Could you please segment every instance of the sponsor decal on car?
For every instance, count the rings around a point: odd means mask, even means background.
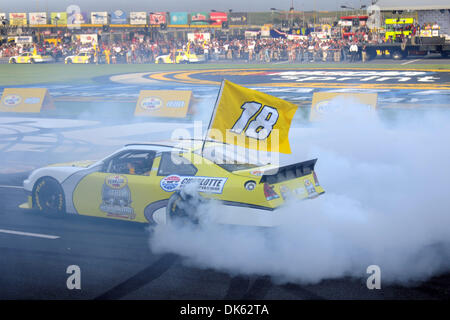
[[[150,111],[152,111],[160,109],[163,105],[163,104],[162,100],[157,97],[147,97],[142,100],[140,105],[142,109]]]
[[[178,189],[180,185],[181,177],[177,175],[171,175],[164,178],[160,181],[160,185],[163,190],[167,192],[171,192],[176,190]]]
[[[128,183],[127,179],[125,176],[121,175],[110,175],[105,178],[105,182],[107,185],[109,187],[113,189],[120,189],[127,185]]]
[[[7,95],[3,100],[3,105],[13,107],[20,104],[22,100],[21,96],[14,94],[9,94],[11,95]]]
[[[136,216],[132,207],[131,206],[132,201],[131,197],[131,193],[128,185],[128,181],[126,177],[122,175],[111,175],[106,177],[104,183],[102,187],[102,202],[100,206],[100,210],[108,214],[106,216],[133,220]]]
[[[228,178],[220,177],[214,177],[192,176],[185,176],[171,175],[166,177],[161,180],[160,185],[163,190],[167,192],[172,192],[180,189],[186,185],[192,183],[196,183],[199,192],[222,194],[224,186]]]
[[[305,179],[304,181],[304,185],[306,190],[310,196],[316,194],[316,191],[314,186],[309,179]]]
[[[279,191],[280,189],[280,191],[282,198],[286,200],[287,199],[291,196],[291,192],[289,188],[290,187],[284,186],[286,185],[281,185]]]
[[[262,176],[264,175],[264,171],[260,170],[254,170],[249,172],[251,173],[249,174],[256,176]]]

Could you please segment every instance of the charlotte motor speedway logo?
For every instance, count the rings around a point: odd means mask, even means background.
[[[435,70],[402,70],[346,69],[328,69],[306,69],[300,70],[278,69],[235,69],[213,70],[183,71],[176,71],[148,74],[147,79],[183,83],[198,85],[219,85],[224,78],[238,84],[253,86],[298,87],[363,88],[404,89],[450,89],[450,72]]]

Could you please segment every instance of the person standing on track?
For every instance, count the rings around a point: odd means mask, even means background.
[[[356,61],[357,56],[358,52],[358,47],[356,43],[357,42],[353,42],[351,46],[350,47],[349,51],[351,55],[350,60],[350,62],[352,62]]]

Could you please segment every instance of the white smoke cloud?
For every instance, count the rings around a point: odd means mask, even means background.
[[[346,276],[367,277],[366,268],[373,264],[381,266],[382,281],[407,283],[424,280],[433,275],[450,270],[450,147],[450,114],[441,112],[429,112],[417,117],[387,122],[368,112],[367,108],[354,105],[341,108],[336,114],[308,129],[292,128],[290,138],[293,153],[288,160],[292,163],[317,158],[316,173],[326,193],[320,197],[313,200],[289,203],[275,214],[282,215],[286,223],[282,226],[268,230],[208,224],[202,224],[197,228],[166,225],[158,226],[153,230],[150,241],[151,250],[158,253],[173,252],[185,257],[186,263],[202,268],[211,268],[232,273],[270,275],[276,280],[304,283],[315,283],[325,279]],[[220,210],[215,203],[200,209],[205,213],[217,214]]]

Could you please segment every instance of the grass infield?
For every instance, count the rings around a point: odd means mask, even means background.
[[[352,64],[348,63],[342,64],[327,63],[321,64],[296,64],[282,63],[278,64],[274,63],[270,64],[243,64],[239,63],[231,64],[221,63],[217,64],[169,65],[143,64],[90,65],[41,64],[27,65],[20,65],[0,64],[0,86],[8,86],[53,83],[88,84],[93,82],[92,78],[103,76],[131,73],[146,72],[171,71],[194,70],[223,69],[255,69],[262,68],[285,69],[297,69],[297,70],[314,68],[353,69],[420,70],[450,71],[450,65],[446,64],[414,64],[402,65],[398,63],[369,63],[365,64],[359,63]]]

